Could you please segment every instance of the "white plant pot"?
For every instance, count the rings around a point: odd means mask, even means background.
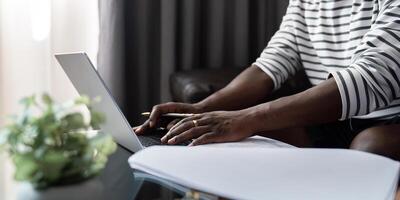
[[[34,189],[30,183],[26,182],[22,182],[18,184],[18,190],[17,199],[20,200],[83,200],[98,199],[102,199],[102,194],[103,186],[98,178],[93,178],[88,180],[74,184],[69,185],[59,186],[50,187],[44,190],[38,190]]]

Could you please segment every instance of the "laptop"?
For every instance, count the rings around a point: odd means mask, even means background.
[[[62,67],[64,71],[80,95],[86,95],[91,98],[100,97],[101,101],[93,105],[94,109],[105,114],[106,116],[106,122],[99,127],[106,133],[111,134],[116,142],[132,152],[136,152],[148,146],[161,144],[160,139],[162,135],[161,133],[154,133],[146,134],[146,136],[137,136],[134,132],[131,126],[122,112],[99,74],[88,57],[86,53],[69,53],[65,54],[56,54],[55,57]]]

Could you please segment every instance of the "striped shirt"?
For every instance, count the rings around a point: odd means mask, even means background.
[[[400,0],[290,0],[286,14],[283,18],[280,28],[275,34],[254,64],[263,70],[272,80],[274,84],[274,89],[278,89],[286,80],[300,70],[304,70],[312,85],[316,85],[333,76],[338,86],[342,103],[342,113],[341,120],[352,118],[386,119],[400,114]]]

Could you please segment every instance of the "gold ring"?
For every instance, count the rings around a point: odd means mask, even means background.
[[[194,125],[194,127],[197,127],[198,125],[198,121],[196,120],[192,120],[192,121]]]

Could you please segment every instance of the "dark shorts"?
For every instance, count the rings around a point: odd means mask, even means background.
[[[308,127],[307,130],[310,136],[313,147],[318,148],[349,148],[352,141],[357,135],[359,133],[364,130],[374,126],[394,124],[400,124],[400,115],[395,117],[387,120],[361,119],[350,119],[326,124],[322,124],[314,126]]]

